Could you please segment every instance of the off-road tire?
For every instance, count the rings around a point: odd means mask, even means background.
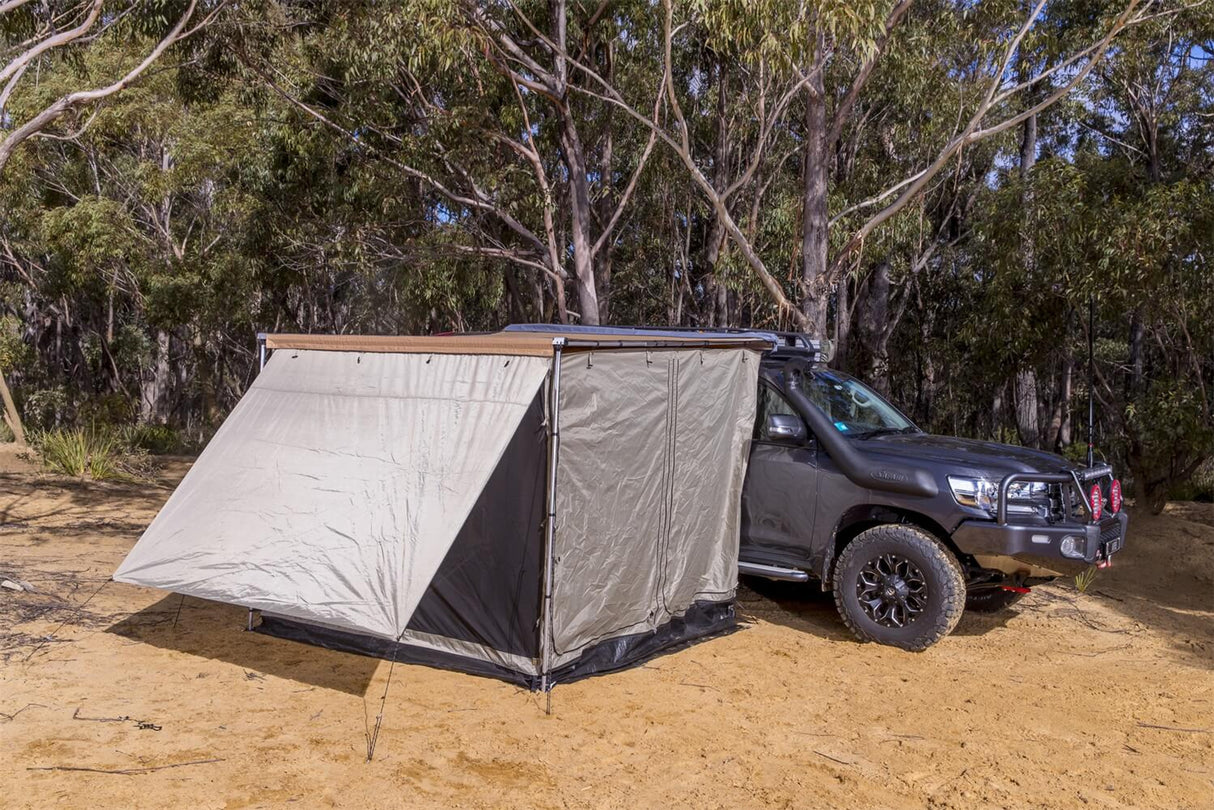
[[[931,535],[915,527],[903,524],[887,524],[868,529],[859,535],[846,546],[836,562],[832,584],[837,608],[846,625],[862,641],[872,641],[916,652],[926,649],[952,631],[963,613],[966,597],[966,588],[962,569],[951,551]],[[918,570],[926,587],[926,604],[915,618],[901,627],[891,627],[880,623],[866,613],[859,600],[857,585],[862,571],[884,555],[893,555],[910,563]]]
[[[1027,594],[1011,591],[1003,590],[999,588],[987,588],[969,592],[966,597],[965,610],[980,613],[996,613],[1010,607],[1021,600]]]

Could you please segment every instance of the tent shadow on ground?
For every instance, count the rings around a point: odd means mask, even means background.
[[[244,630],[248,612],[240,607],[172,594],[109,627],[107,632],[159,648],[231,664],[256,675],[268,675],[359,696],[364,695],[380,663],[379,659],[334,651]]]

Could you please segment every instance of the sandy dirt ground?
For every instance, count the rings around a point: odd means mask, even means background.
[[[0,577],[29,584],[34,591],[0,590],[0,805],[7,807],[552,807],[972,807],[1214,808],[1214,505],[1180,504],[1154,519],[1135,514],[1128,550],[1081,596],[1070,582],[1040,588],[1014,609],[993,617],[966,615],[953,635],[922,655],[857,643],[847,636],[830,603],[808,589],[756,584],[741,591],[742,630],[656,659],[644,667],[556,688],[552,717],[537,696],[492,680],[412,666],[395,666],[374,761],[366,762],[366,726],[374,723],[390,668],[388,663],[244,632],[241,609],[105,581],[185,470],[185,461],[170,465],[159,485],[83,484],[34,473],[9,454],[0,456]]]

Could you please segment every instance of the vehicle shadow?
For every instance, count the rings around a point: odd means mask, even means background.
[[[822,591],[816,582],[802,583],[769,580],[755,577],[740,576],[737,596],[738,614],[742,620],[770,622],[832,640],[857,642],[844,625],[837,612],[831,593]]]
[[[800,583],[768,580],[741,576],[738,596],[739,614],[744,618],[767,621],[835,640],[856,641],[840,619],[831,593],[822,591],[816,582]],[[1003,626],[1016,615],[1017,607],[995,613],[964,613],[953,635],[980,636]]]
[[[1009,621],[1017,616],[1018,612],[1025,608],[1017,605],[992,613],[983,613],[965,610],[951,634],[955,636],[982,636],[992,631],[1006,626]]]
[[[359,696],[364,695],[380,663],[378,659],[330,650],[257,633],[245,632],[247,611],[239,607],[175,594],[170,595],[109,627],[106,632],[163,649],[172,650],[234,665],[254,674],[268,675]]]

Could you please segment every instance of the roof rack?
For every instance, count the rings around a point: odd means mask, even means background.
[[[694,334],[706,337],[742,337],[764,340],[771,346],[768,357],[787,360],[796,357],[806,358],[812,363],[828,363],[833,353],[831,342],[814,339],[803,333],[797,332],[727,327],[709,327],[610,325],[567,325],[535,323],[508,324],[502,331],[509,332],[530,332],[598,335],[643,334],[658,337],[679,337]]]

